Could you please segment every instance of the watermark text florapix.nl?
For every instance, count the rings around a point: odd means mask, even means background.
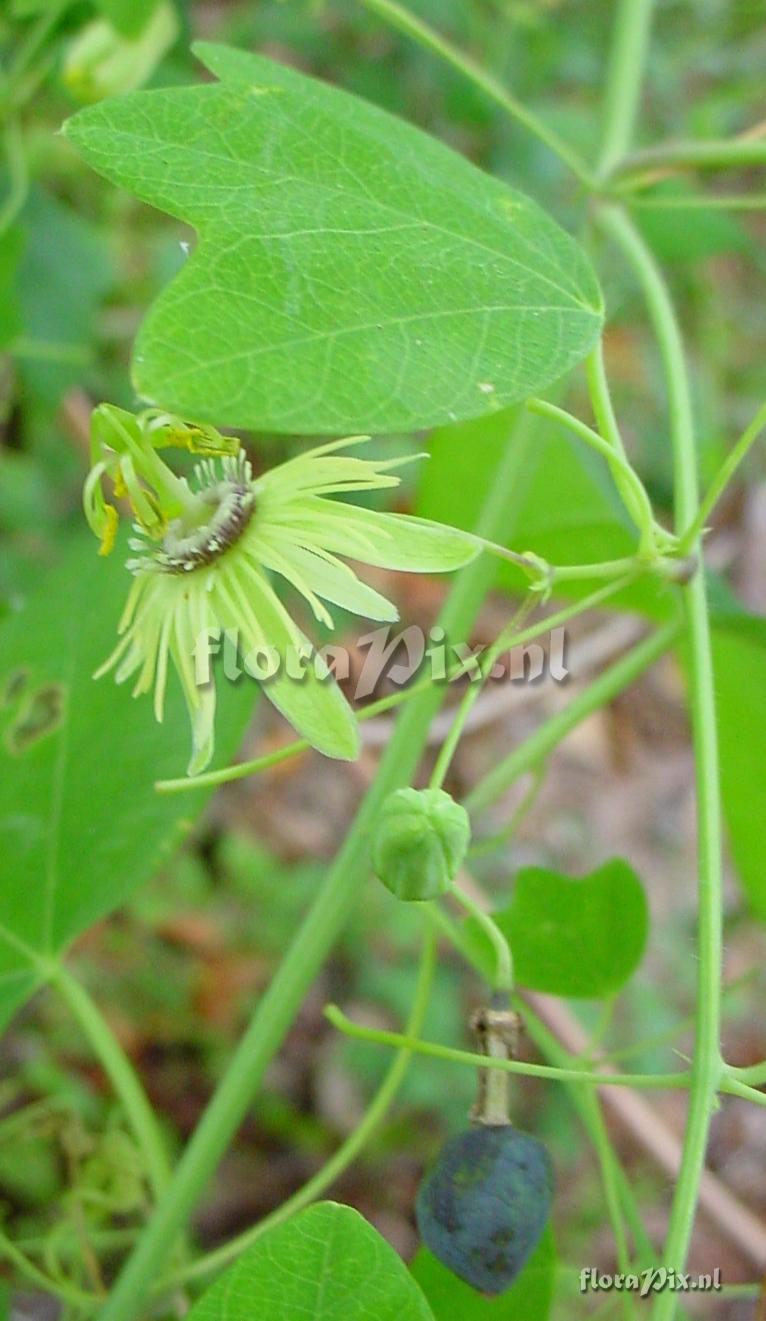
[[[210,682],[212,658],[220,656],[224,677],[233,683],[246,675],[262,684],[282,674],[299,683],[312,670],[319,679],[333,675],[338,681],[347,681],[357,672],[353,696],[356,701],[371,696],[383,678],[398,687],[426,674],[434,682],[448,682],[465,677],[474,683],[482,677],[482,658],[488,649],[484,644],[473,646],[465,642],[451,643],[442,628],[436,625],[428,633],[414,625],[395,631],[388,624],[359,638],[356,643],[356,662],[349,648],[329,644],[317,649],[310,642],[281,648],[265,643],[242,654],[237,630],[210,629],[198,638],[194,649],[195,681],[200,687]],[[558,683],[568,680],[566,629],[552,628],[545,647],[540,641],[516,647],[494,661],[487,677],[494,682],[533,683],[547,677]]]

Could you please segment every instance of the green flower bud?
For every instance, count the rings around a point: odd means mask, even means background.
[[[467,811],[441,789],[419,790],[405,787],[390,794],[382,808],[373,837],[372,858],[375,873],[387,888],[400,899],[410,901],[430,900],[446,892],[464,860],[470,840],[470,826]]]
[[[177,15],[171,0],[160,0],[143,28],[133,37],[122,35],[106,19],[100,18],[88,23],[75,38],[68,50],[63,67],[63,79],[72,96],[81,103],[88,103],[136,89],[147,81],[162,58],[177,38],[180,29]]]

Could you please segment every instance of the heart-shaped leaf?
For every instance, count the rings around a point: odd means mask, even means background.
[[[261,1317],[270,1321],[385,1321],[433,1321],[433,1315],[420,1289],[401,1260],[379,1233],[351,1208],[331,1202],[319,1203],[264,1235],[204,1294],[189,1314],[188,1321],[251,1321]]]
[[[196,228],[201,240],[185,267],[155,304],[138,337],[132,366],[136,388],[146,398],[179,413],[228,425],[294,432],[395,431],[481,415],[538,391],[584,357],[601,330],[602,300],[594,273],[579,246],[532,202],[418,130],[357,98],[256,55],[202,43],[195,50],[222,83],[144,92],[110,100],[76,114],[65,126],[70,139],[95,170]]]
[[[648,934],[648,908],[643,888],[634,870],[623,860],[614,859],[582,878],[574,878],[540,867],[523,868],[517,875],[510,906],[492,915],[510,943],[513,952],[515,976],[520,986],[569,998],[603,998],[617,993],[633,974],[642,958]],[[466,927],[466,934],[489,968],[493,966],[489,943],[472,918]]]

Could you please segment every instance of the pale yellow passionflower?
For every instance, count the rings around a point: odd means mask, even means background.
[[[376,621],[395,621],[398,612],[389,601],[361,580],[345,559],[385,568],[429,573],[453,570],[472,560],[480,548],[478,540],[458,530],[407,515],[375,511],[331,497],[398,485],[390,470],[407,460],[372,461],[344,452],[369,438],[353,437],[316,447],[255,478],[250,464],[233,439],[152,411],[136,417],[105,405],[94,427],[94,464],[84,492],[87,518],[108,549],[114,537],[115,510],[103,500],[102,477],[111,476],[117,493],[128,495],[136,520],[129,568],[134,576],[119,627],[120,642],[96,675],[114,669],[117,683],[135,677],[133,695],[154,691],[154,715],[162,721],[170,661],[179,676],[192,723],[193,749],[188,771],[194,775],[208,765],[214,749],[215,684],[209,662],[223,632],[236,634],[241,653],[267,648],[283,662],[263,686],[266,696],[301,735],[327,756],[352,759],[359,753],[356,719],[328,668],[281,602],[271,580],[288,582],[307,600],[317,619],[332,627],[329,604]],[[175,474],[160,459],[156,450],[170,443],[211,455],[197,465],[191,482]],[[313,658],[299,673],[287,663],[288,655]]]

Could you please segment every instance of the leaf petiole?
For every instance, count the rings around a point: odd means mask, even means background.
[[[513,990],[513,960],[509,942],[492,917],[457,883],[453,883],[449,892],[455,901],[459,904],[479,923],[490,942],[495,954],[496,966],[493,991],[509,993]]]
[[[666,549],[674,540],[667,532],[656,524],[650,500],[641,480],[625,456],[622,445],[616,446],[613,437],[607,439],[579,419],[558,406],[542,399],[533,398],[526,401],[526,406],[531,412],[558,422],[583,441],[607,460],[622,499],[640,534],[641,540],[640,552],[646,555],[651,553],[658,547]]]

